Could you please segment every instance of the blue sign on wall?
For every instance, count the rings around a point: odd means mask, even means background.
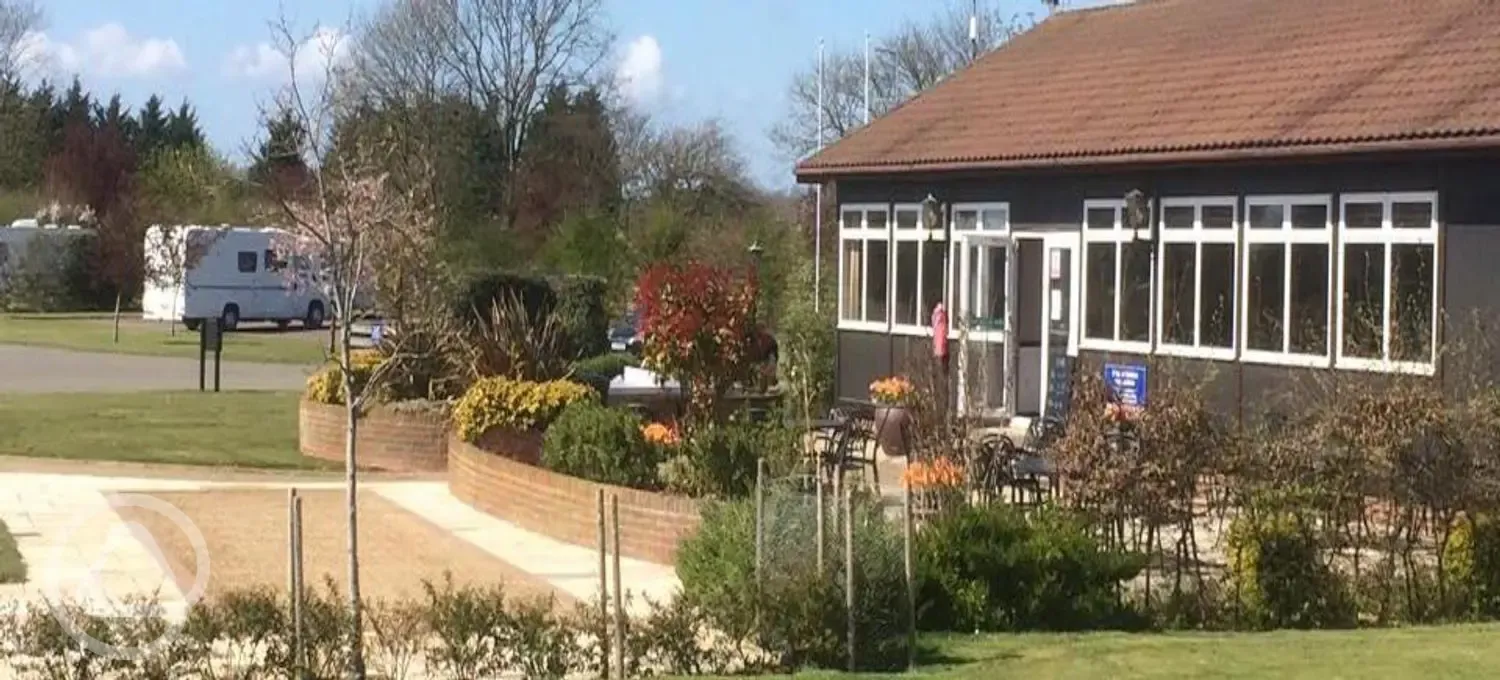
[[[1139,408],[1147,405],[1147,369],[1144,365],[1104,364],[1104,378],[1105,384],[1113,400],[1123,406]]]

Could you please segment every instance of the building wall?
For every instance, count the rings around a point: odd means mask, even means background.
[[[1243,197],[1250,195],[1332,194],[1334,220],[1337,224],[1340,193],[1438,191],[1438,219],[1442,229],[1437,257],[1440,267],[1437,295],[1440,317],[1438,341],[1453,343],[1460,332],[1494,345],[1495,351],[1474,351],[1479,342],[1469,341],[1469,356],[1461,368],[1450,355],[1438,358],[1438,378],[1453,393],[1485,380],[1500,380],[1500,246],[1500,225],[1500,207],[1500,153],[1428,156],[1160,168],[1129,168],[1090,172],[1044,171],[890,178],[845,178],[837,183],[840,203],[917,203],[930,194],[942,202],[1008,202],[1012,231],[1077,231],[1083,220],[1085,199],[1117,199],[1138,188],[1151,197],[1240,196],[1238,215],[1245,215]],[[1200,381],[1221,413],[1250,422],[1269,412],[1292,413],[1299,395],[1304,399],[1331,384],[1384,379],[1377,373],[1323,381],[1318,374],[1340,369],[1311,369],[1250,363],[1172,358],[1170,371]],[[841,398],[864,398],[869,381],[899,370],[898,347],[929,340],[867,331],[839,331],[838,392]],[[1142,361],[1146,357],[1083,351],[1078,370],[1097,370],[1107,359]]]

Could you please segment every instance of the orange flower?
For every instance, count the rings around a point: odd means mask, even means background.
[[[669,446],[674,446],[680,442],[680,437],[675,429],[665,424],[653,422],[643,427],[642,432],[643,437],[649,442],[660,445]]]
[[[908,487],[916,490],[932,488],[956,488],[962,486],[965,480],[964,468],[947,457],[940,457],[930,461],[918,461],[910,464],[903,473],[902,480]]]
[[[873,401],[882,404],[898,405],[908,403],[915,394],[915,387],[910,381],[903,377],[897,376],[887,378],[871,383],[869,390]]]

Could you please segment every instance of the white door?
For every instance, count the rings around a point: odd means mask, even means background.
[[[1042,415],[1068,407],[1063,401],[1070,398],[1069,384],[1072,362],[1078,353],[1078,298],[1080,268],[1077,260],[1079,233],[1059,233],[1042,236],[1044,264],[1043,270],[1042,339],[1042,362],[1040,403]]]
[[[958,313],[953,324],[959,339],[959,412],[971,415],[1002,416],[1013,412],[1015,367],[1012,337],[1014,326],[1015,252],[1012,240],[1005,235],[971,233],[960,236],[960,261]]]

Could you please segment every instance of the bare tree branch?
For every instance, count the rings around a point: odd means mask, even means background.
[[[22,53],[25,41],[29,34],[39,29],[42,25],[44,17],[41,7],[35,0],[0,0],[0,82],[8,81],[21,75],[24,70],[35,65],[27,62]]]

